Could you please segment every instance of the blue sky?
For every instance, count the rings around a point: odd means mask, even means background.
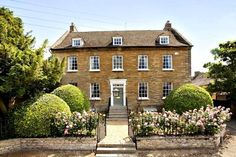
[[[219,43],[236,39],[236,0],[170,0],[114,0],[42,0],[38,1],[26,0],[0,0],[0,6],[4,6],[9,8],[13,11],[15,15],[21,17],[25,25],[25,30],[28,31],[32,30],[32,35],[36,37],[36,46],[40,45],[44,39],[49,39],[49,45],[51,45],[68,29],[71,22],[74,22],[79,31],[94,31],[117,30],[148,30],[163,29],[165,23],[168,19],[172,24],[172,26],[188,39],[194,46],[192,50],[192,71],[200,70],[201,71],[205,71],[202,66],[205,63],[213,60],[210,50],[218,46]]]

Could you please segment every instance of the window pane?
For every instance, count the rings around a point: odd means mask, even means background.
[[[90,89],[91,93],[91,98],[99,98],[100,96],[100,88],[98,83],[91,83],[91,91]]]
[[[77,57],[75,56],[72,56],[68,57],[68,70],[77,70]]]
[[[141,55],[137,58],[139,59],[138,64],[139,62],[138,69],[148,69],[148,57],[145,55]]]
[[[167,55],[163,56],[163,69],[172,69],[172,56],[170,55]]]
[[[172,83],[170,82],[164,82],[163,87],[163,97],[165,97],[169,95],[172,89]]]
[[[96,70],[100,69],[99,57],[97,56],[91,56],[90,59],[90,69],[92,70]]]
[[[160,36],[160,44],[169,44],[169,37],[167,36]]]
[[[122,37],[113,37],[113,45],[122,45]]]
[[[80,46],[81,44],[81,39],[72,39],[72,46]]]
[[[123,57],[121,56],[113,56],[113,69],[119,69],[119,70],[123,69]]]
[[[141,83],[139,83],[139,98],[147,98],[148,96],[148,87],[147,83],[143,82]]]

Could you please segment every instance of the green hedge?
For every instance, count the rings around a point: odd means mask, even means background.
[[[82,92],[84,99],[84,104],[83,102],[85,111],[89,111],[91,107],[91,105],[89,99],[86,94],[85,92]]]
[[[30,105],[22,106],[24,107],[20,108],[13,113],[14,119],[15,134],[20,137],[42,137],[53,136],[52,132],[54,127],[52,123],[55,118],[56,113],[61,112],[63,112],[69,115],[71,115],[70,109],[68,105],[61,99],[55,95],[51,94],[44,94],[44,95],[40,97],[37,101]]]
[[[181,114],[182,113],[189,110],[198,109],[202,107],[202,106],[205,107],[208,105],[213,105],[213,102],[211,97],[209,93],[204,89],[198,86],[191,84],[186,84],[172,91],[169,96],[165,99],[165,108],[172,111],[175,110],[176,112]]]
[[[54,94],[61,98],[62,99],[67,103],[70,108],[71,112],[77,111],[81,113],[85,110],[84,103],[84,97],[81,91],[78,87],[68,84],[69,85],[64,85],[57,88],[51,93]]]

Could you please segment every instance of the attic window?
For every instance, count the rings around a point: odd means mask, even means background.
[[[122,45],[122,37],[113,37],[113,45]]]
[[[160,36],[160,40],[159,40],[161,45],[164,45],[169,44],[169,36]]]
[[[83,42],[81,38],[73,38],[72,41],[72,47],[78,47],[83,45]]]

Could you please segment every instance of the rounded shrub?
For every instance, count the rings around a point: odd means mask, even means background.
[[[14,126],[16,135],[20,137],[44,137],[53,136],[53,128],[55,128],[53,125],[53,121],[55,117],[58,112],[63,112],[68,115],[71,115],[71,112],[69,106],[60,98],[55,95],[51,94],[44,94],[35,102],[33,104],[24,106],[20,108],[13,113],[14,119]]]
[[[75,86],[68,84],[69,85],[64,85],[57,88],[51,93],[54,94],[61,98],[62,99],[67,103],[70,108],[71,112],[77,111],[81,113],[85,110],[84,105],[84,98],[83,94],[79,88]]]
[[[165,102],[165,109],[173,111],[174,109],[177,113],[181,114],[186,111],[196,109],[198,109],[202,107],[207,107],[207,105],[213,105],[213,103],[212,99],[210,95],[205,89],[195,85],[191,84],[185,84],[174,90],[166,97]]]
[[[85,92],[82,92],[84,99],[84,105],[83,103],[84,109],[85,111],[89,111],[91,106],[90,103],[89,99]]]

